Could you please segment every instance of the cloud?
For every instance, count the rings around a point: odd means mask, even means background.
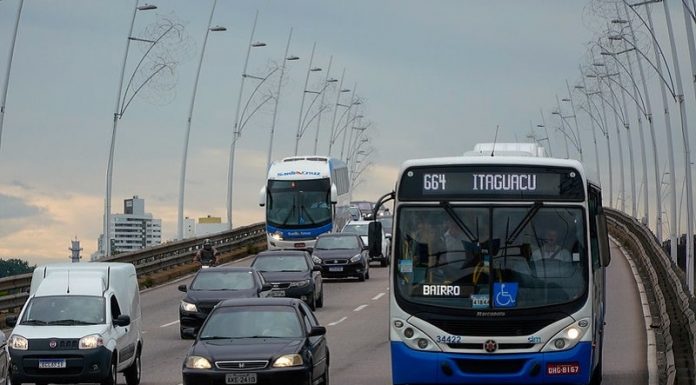
[[[5,220],[32,217],[41,214],[42,210],[41,208],[28,204],[21,198],[0,193],[0,223],[3,223]]]

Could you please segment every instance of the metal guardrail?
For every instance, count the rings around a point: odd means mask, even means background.
[[[251,225],[240,227],[230,231],[164,244],[133,252],[121,254],[100,260],[100,262],[121,262],[134,264],[138,277],[191,262],[195,254],[202,246],[203,239],[210,239],[214,247],[223,254],[229,252],[255,244],[265,239],[265,223],[257,223]],[[7,277],[0,279],[0,292],[6,293],[0,296],[0,311],[21,307],[27,299],[32,277],[32,273]]]
[[[646,227],[633,218],[621,212],[610,209],[605,209],[612,233],[636,257],[645,279],[651,284],[645,287],[652,297],[650,303],[653,320],[651,325],[656,331],[658,338],[658,365],[660,369],[660,384],[672,385],[695,384],[694,373],[694,363],[696,359],[696,321],[694,299],[685,284],[684,274],[670,259],[658,243],[652,232]]]

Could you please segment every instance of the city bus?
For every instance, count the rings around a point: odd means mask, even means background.
[[[599,186],[587,180],[581,163],[574,160],[548,158],[536,155],[492,156],[490,151],[486,154],[405,161],[401,168],[395,191],[380,198],[375,211],[386,201],[394,200],[389,328],[393,384],[600,384],[602,372],[602,354],[605,306],[605,269],[610,260],[607,232]],[[370,223],[370,254],[379,242],[379,222]]]
[[[311,249],[318,235],[341,228],[350,218],[348,208],[350,197],[350,181],[346,164],[338,159],[319,156],[294,156],[273,162],[269,169],[266,183],[260,190],[259,205],[265,208],[265,217],[268,249],[283,249],[292,248]]]

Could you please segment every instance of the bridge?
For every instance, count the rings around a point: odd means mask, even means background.
[[[607,311],[604,356],[604,384],[694,384],[694,353],[696,349],[696,302],[687,288],[683,271],[676,266],[660,246],[651,230],[633,218],[617,210],[606,209],[612,246],[612,262],[607,271]],[[327,326],[332,356],[332,382],[339,384],[390,384],[390,365],[387,333],[389,280],[388,269],[374,267],[371,280],[360,284],[339,281],[327,281],[325,288],[326,306],[316,312],[320,321]],[[142,385],[181,384],[181,364],[190,341],[180,340],[178,329],[178,307],[183,295],[175,288],[179,284],[188,282],[196,268],[190,261],[202,243],[202,239],[188,239],[109,258],[108,261],[134,263],[140,280],[145,337]],[[222,253],[225,263],[248,265],[252,254],[265,247],[264,223],[257,223],[208,237]],[[26,299],[31,280],[31,274],[0,278],[0,290],[7,294],[0,296],[0,308],[4,313],[17,312]]]

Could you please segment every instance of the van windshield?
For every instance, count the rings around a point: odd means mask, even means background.
[[[22,325],[66,325],[64,326],[105,324],[105,302],[102,297],[90,296],[47,296],[45,297],[33,297],[28,304],[21,321]]]

